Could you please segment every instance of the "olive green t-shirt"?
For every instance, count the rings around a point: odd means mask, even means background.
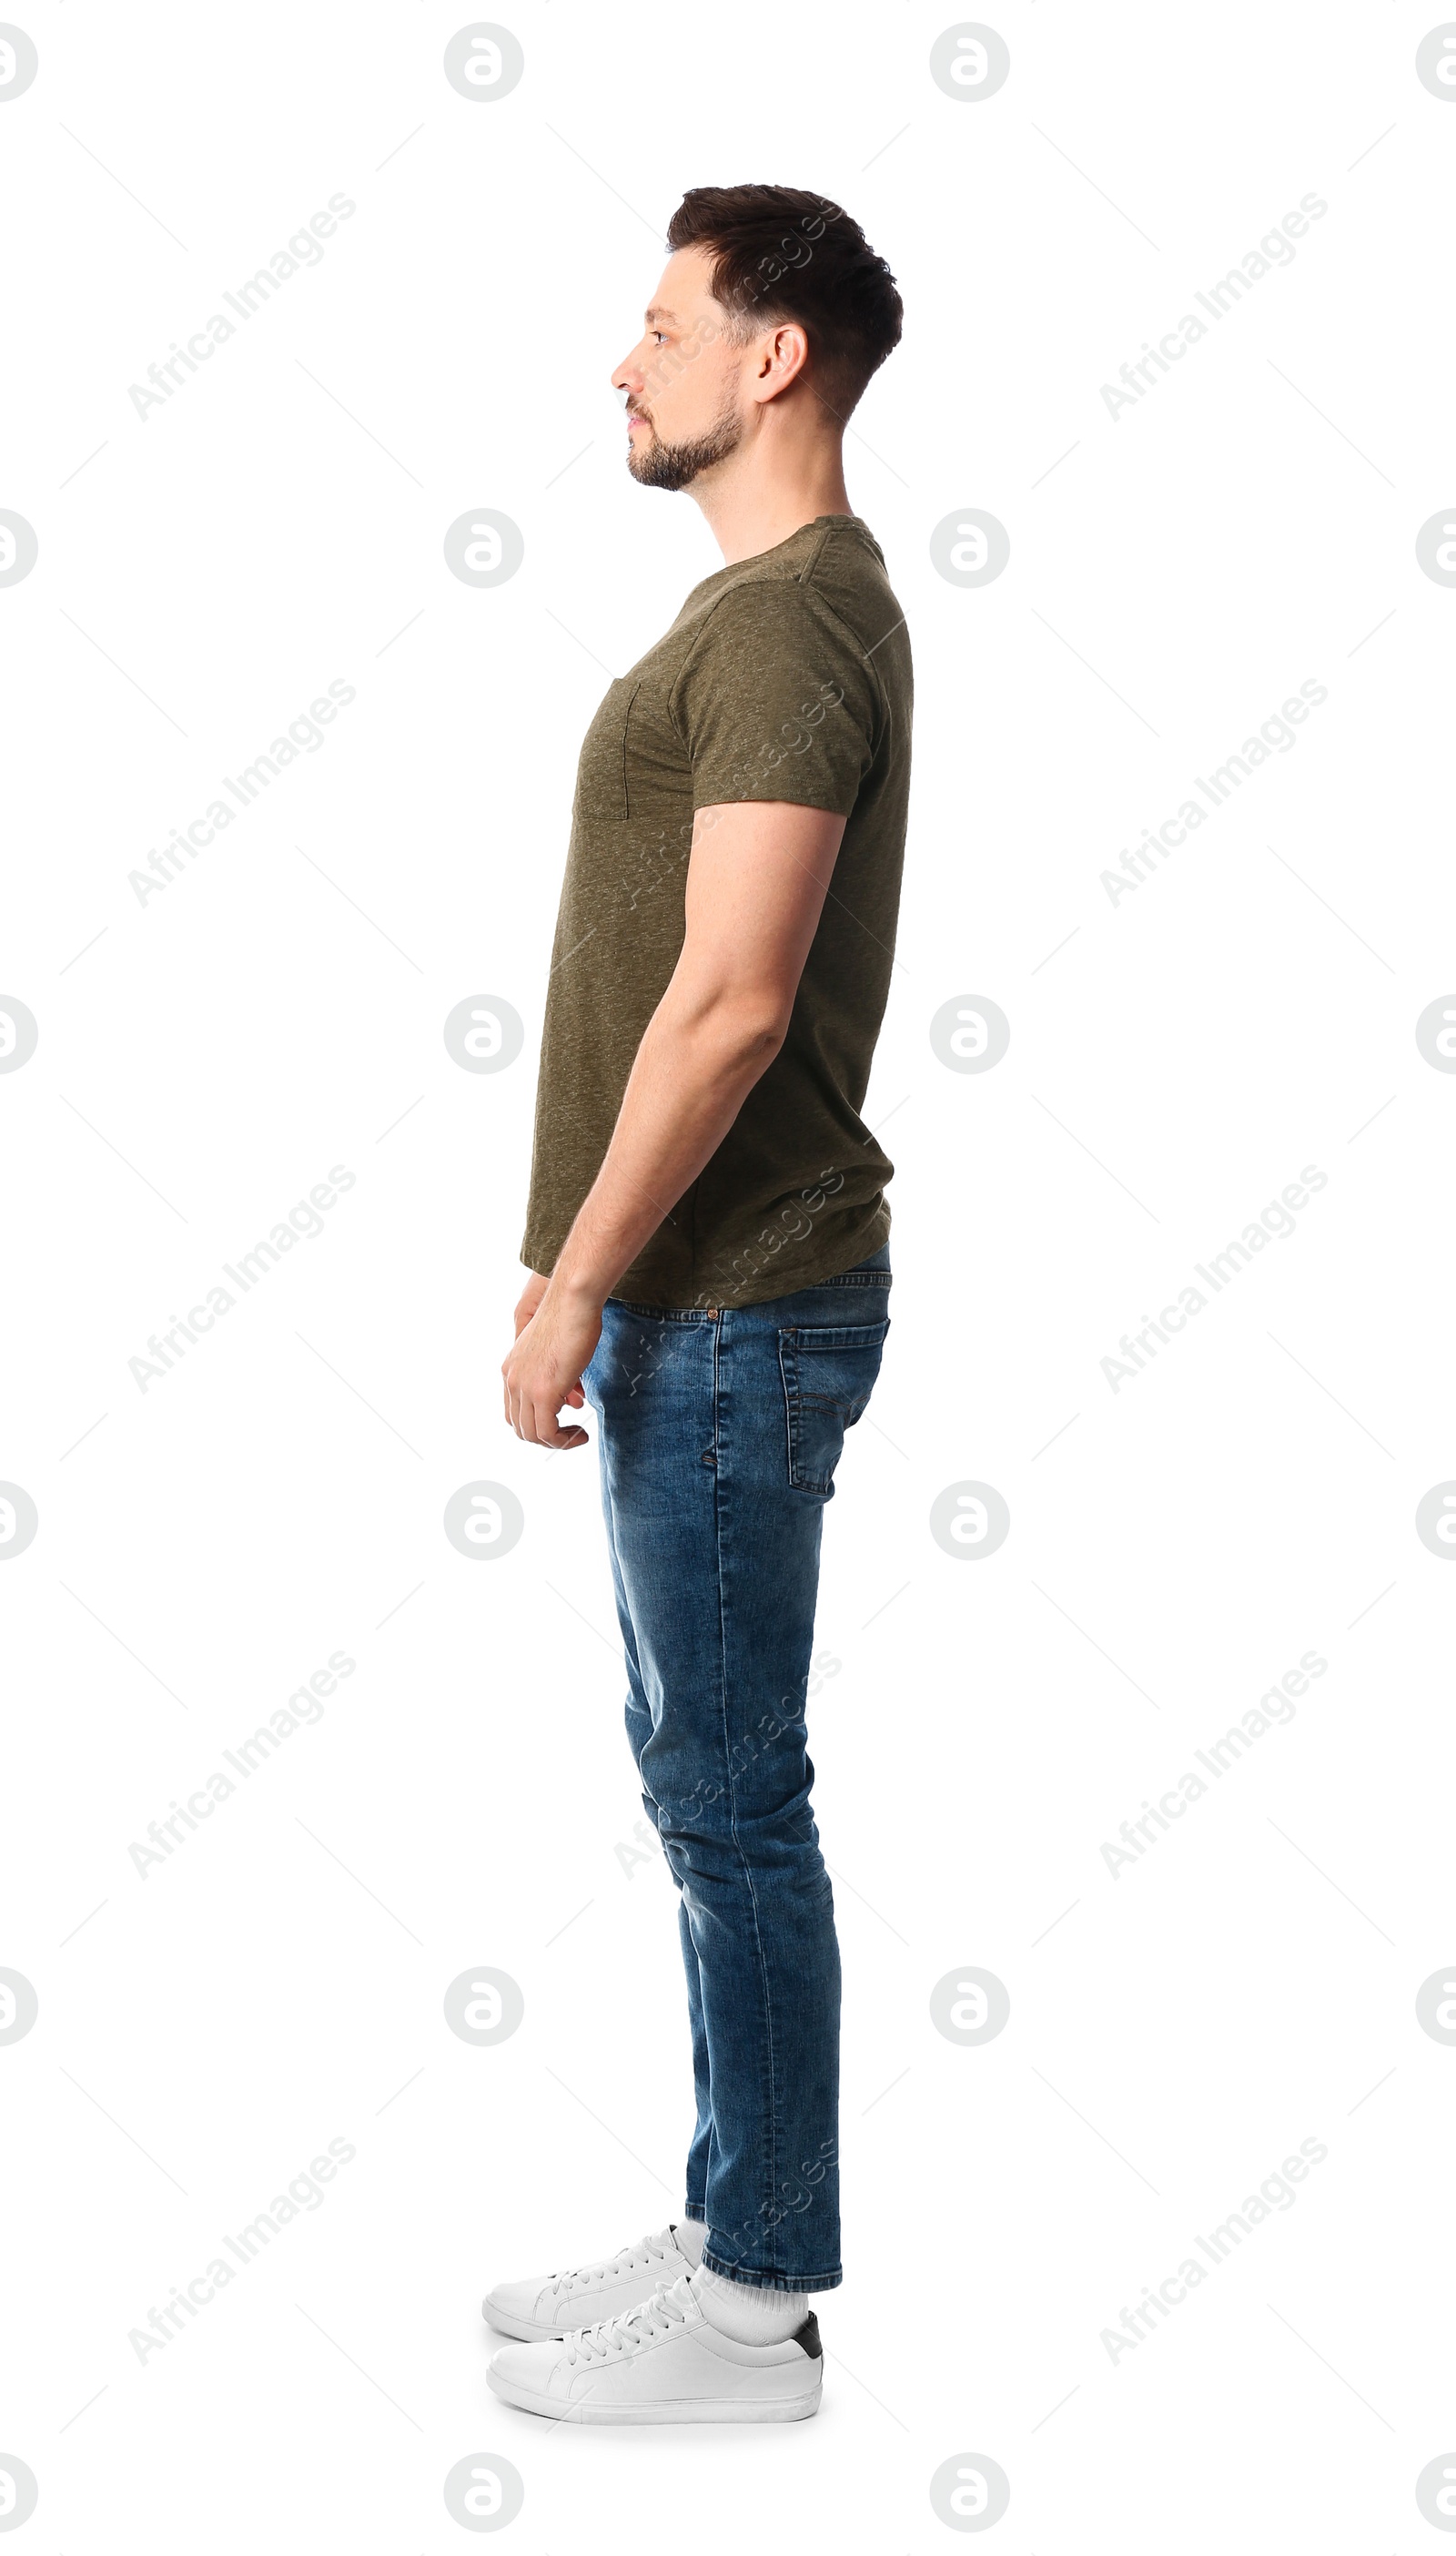
[[[608,1149],[633,1060],[681,953],[693,812],[726,802],[783,801],[846,816],[847,826],[781,1050],[745,1100],[728,1134],[612,1292],[620,1299],[669,1308],[752,1305],[843,1272],[886,1242],[891,1221],[883,1191],[894,1167],[859,1115],[888,991],[898,913],[910,779],[912,677],[909,639],[878,544],[857,516],[820,516],[770,551],[717,572],[693,588],[668,632],[606,694],[582,744],[543,1036],[524,1262],[548,1273]]]

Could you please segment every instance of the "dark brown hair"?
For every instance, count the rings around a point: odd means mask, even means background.
[[[903,305],[891,269],[870,247],[860,226],[833,200],[784,186],[749,185],[689,190],[667,226],[669,249],[699,248],[713,255],[711,290],[744,336],[779,320],[801,324],[809,341],[809,385],[841,421],[849,416],[872,376],[902,337]]]

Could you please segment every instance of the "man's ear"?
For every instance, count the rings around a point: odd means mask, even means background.
[[[765,347],[759,378],[772,395],[777,395],[802,374],[808,354],[806,333],[799,324],[786,321],[776,326]]]

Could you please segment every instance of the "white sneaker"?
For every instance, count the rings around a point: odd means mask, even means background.
[[[565,2421],[602,2424],[794,2421],[817,2413],[822,2391],[822,2355],[816,2318],[808,2311],[794,2338],[779,2345],[758,2347],[740,2344],[707,2322],[685,2274],[624,2314],[554,2341],[507,2345],[491,2356],[487,2384],[497,2396],[525,2410]]]
[[[671,2226],[621,2248],[617,2253],[574,2270],[496,2285],[483,2301],[482,2315],[498,2332],[524,2342],[558,2338],[590,2323],[618,2316],[650,2297],[655,2289],[693,2267],[692,2259],[677,2246]]]

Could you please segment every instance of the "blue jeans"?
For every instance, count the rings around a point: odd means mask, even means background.
[[[847,1427],[863,1413],[880,1367],[891,1280],[888,1247],[846,1274],[770,1302],[724,1311],[648,1309],[610,1299],[583,1388],[598,1417],[603,1502],[628,1676],[627,1728],[644,1793],[678,1892],[696,2096],[696,2126],[686,2162],[686,2218],[706,2222],[705,2263],[728,2278],[789,2291],[819,2291],[840,2283],[837,2112],[840,1969],[831,1890],[812,1814],[805,1721],[822,1519]]]

